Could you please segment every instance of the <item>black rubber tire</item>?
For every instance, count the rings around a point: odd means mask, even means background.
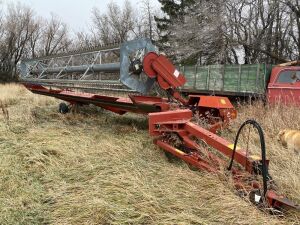
[[[70,111],[68,105],[65,103],[63,102],[59,104],[59,113],[64,114],[68,113]]]

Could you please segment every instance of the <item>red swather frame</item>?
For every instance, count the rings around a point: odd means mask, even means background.
[[[212,147],[224,156],[231,157],[234,144],[203,128],[191,122],[192,116],[192,112],[189,110],[178,110],[173,112],[151,113],[149,115],[149,131],[150,135],[159,137],[153,142],[161,148],[191,165],[199,169],[209,171],[207,172],[219,173],[222,168],[226,168],[228,162],[227,162],[217,154],[212,153],[205,148],[196,143],[195,138],[199,139],[206,143],[207,145]],[[259,168],[262,162],[261,157],[254,155],[248,155],[245,149],[238,148],[234,160],[248,172],[247,174],[239,168],[241,167],[235,167],[231,170],[235,188],[246,193],[250,193],[253,191],[262,189],[259,181],[253,178],[249,179],[252,175],[258,174]],[[270,188],[265,195],[266,201],[268,207],[277,208],[282,208],[287,207],[299,209],[299,205],[297,205],[281,195],[278,195]],[[188,152],[179,149],[171,145],[168,141],[168,135],[176,133],[182,140],[184,146],[188,148]],[[267,159],[266,163],[269,163]]]
[[[127,112],[149,114],[149,131],[150,135],[155,137],[154,143],[164,150],[181,159],[193,166],[199,169],[218,174],[222,168],[226,168],[228,162],[223,159],[232,157],[233,143],[226,140],[216,135],[216,131],[227,126],[231,119],[235,119],[237,115],[236,111],[228,99],[224,97],[191,95],[187,100],[181,97],[176,88],[181,86],[185,83],[185,79],[183,75],[179,73],[173,65],[165,56],[154,53],[149,53],[144,59],[143,65],[145,73],[150,77],[156,79],[161,88],[166,90],[176,101],[171,102],[167,99],[159,97],[139,96],[129,96],[129,98],[124,98],[104,96],[95,94],[74,92],[66,90],[58,90],[48,89],[38,84],[24,83],[27,89],[35,93],[43,95],[52,96],[74,104],[84,105],[85,104],[92,104],[122,115]],[[261,182],[257,177],[262,160],[260,156],[248,155],[246,150],[238,148],[236,153],[234,159],[238,166],[233,167],[231,172],[236,189],[247,194],[252,193],[257,194],[257,191],[261,189]],[[299,209],[299,205],[294,204],[284,197],[275,193],[272,189],[269,189],[262,198],[267,207],[277,208],[290,207]],[[210,126],[205,129],[196,124],[191,121],[194,114],[205,119]],[[171,138],[175,134],[182,144],[178,147],[174,145]],[[202,140],[208,146],[212,147],[215,151],[211,151],[199,144],[196,139]],[[254,202],[261,205],[261,200],[255,201]]]

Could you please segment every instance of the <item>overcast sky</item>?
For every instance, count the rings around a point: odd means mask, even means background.
[[[73,31],[87,30],[88,24],[92,23],[91,22],[91,11],[93,7],[98,7],[101,11],[105,11],[107,4],[112,0],[2,0],[2,2],[20,2],[29,6],[35,10],[38,15],[45,17],[50,17],[50,13],[52,12],[59,16],[63,21],[69,25]],[[138,8],[140,4],[141,0],[130,0],[134,8]],[[151,0],[153,6],[159,7],[159,2],[156,0]],[[123,5],[125,0],[114,0],[117,4]]]

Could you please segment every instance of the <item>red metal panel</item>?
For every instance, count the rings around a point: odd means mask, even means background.
[[[149,113],[149,131],[150,135],[154,136],[161,135],[165,133],[170,133],[174,132],[180,134],[183,139],[187,141],[188,146],[193,147],[193,144],[189,141],[187,137],[191,135],[204,141],[210,146],[211,146],[225,155],[231,158],[233,147],[233,143],[228,141],[209,131],[189,121],[191,120],[192,116],[192,112],[189,110],[177,110],[173,111],[164,112],[156,113]],[[251,156],[247,155],[246,151],[238,147],[235,156],[235,161],[244,166],[248,172],[253,173],[253,162],[262,160],[257,156]]]
[[[300,71],[300,67],[275,67],[273,68],[268,88],[268,93],[267,91],[268,99],[269,103],[274,104],[279,103],[283,103],[283,104],[300,106],[300,81],[295,82],[291,83],[281,83],[277,82],[278,79],[281,73],[285,71]]]
[[[129,95],[129,97],[134,104],[147,104],[157,106],[160,110],[158,111],[168,111],[170,108],[170,104],[166,101],[168,100],[160,97],[142,96],[137,96]]]
[[[155,53],[149,52],[144,58],[143,67],[144,65],[144,70],[149,77],[155,77],[154,72],[155,71],[158,77],[158,82],[163,89],[176,88],[182,86],[186,83],[186,79],[185,78],[168,59],[166,56],[162,55],[156,55]]]
[[[300,210],[300,205],[294,203],[282,195],[279,195],[274,192],[275,191],[269,190],[268,189],[266,196],[267,199],[270,206],[276,208],[280,208],[278,209],[285,208],[285,209],[292,208],[298,210]]]
[[[155,78],[157,76],[157,72],[152,68],[152,64],[154,60],[158,58],[158,54],[154,52],[150,52],[144,57],[143,62],[143,69],[146,74],[151,78]]]
[[[192,118],[192,114],[193,115],[191,110],[185,109],[187,110],[180,110],[164,112],[154,113],[150,113],[149,116],[149,131],[150,135],[154,136],[161,135],[161,132],[159,131],[159,127],[156,126],[159,124],[173,124],[177,123],[178,124],[182,124],[188,121]]]
[[[227,97],[211,96],[194,95],[190,95],[189,98],[189,105],[194,105],[196,101],[198,103],[197,105],[202,107],[213,108],[221,109],[228,108],[226,109],[233,108],[234,108],[230,101]]]
[[[187,154],[178,149],[175,148],[167,143],[160,140],[157,140],[156,143],[157,145],[166,151],[169,152],[177,157],[194,166],[199,169],[208,171],[209,172],[217,173],[218,172],[214,167],[210,166],[208,162],[200,158],[195,155],[191,154]]]
[[[147,97],[147,96],[135,98],[136,102],[134,102],[129,98],[123,98],[104,96],[88,93],[77,92],[65,90],[59,90],[47,89],[40,85],[25,84],[26,87],[31,91],[38,94],[55,97],[71,103],[72,104],[82,104],[80,105],[89,104],[93,104],[111,111],[122,115],[127,112],[132,112],[136,113],[147,114],[151,112],[158,112],[164,110],[168,110],[170,105],[162,100],[157,99],[159,98]]]
[[[233,143],[228,141],[217,135],[209,131],[190,122],[187,122],[185,125],[184,130],[188,131],[189,133],[194,135],[194,136],[203,140],[210,146],[211,146],[225,155],[229,157],[231,157],[233,148]],[[237,148],[235,156],[235,161],[244,166],[248,172],[252,173],[253,171],[253,162],[255,161],[259,161],[261,160],[260,156],[253,156],[249,155],[247,156],[246,150],[245,150],[238,147]]]

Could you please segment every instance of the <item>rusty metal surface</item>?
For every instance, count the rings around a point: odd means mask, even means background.
[[[267,94],[269,103],[274,104],[282,103],[287,105],[291,105],[300,106],[300,67],[283,67],[277,66],[279,67],[274,67],[272,73],[269,85],[268,86],[268,92]]]

